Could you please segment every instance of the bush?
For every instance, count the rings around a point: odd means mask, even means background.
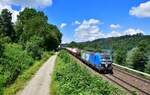
[[[150,74],[150,61],[145,65],[145,70],[143,71]]]
[[[41,48],[43,40],[43,39],[37,36],[32,36],[34,37],[31,37],[29,41],[28,40],[26,46],[25,46],[27,51],[32,57],[36,59],[40,59],[42,54],[43,54],[43,50],[44,51],[42,47]]]
[[[3,87],[7,87],[5,86],[12,84],[14,81],[18,76],[20,74],[26,69],[33,64],[34,61],[33,58],[28,55],[26,51],[23,50],[21,45],[15,44],[6,44],[5,47],[3,55],[1,59],[0,68],[0,84],[1,88]]]
[[[6,36],[7,37],[4,37],[0,35],[0,58],[2,55],[4,50],[4,46],[5,44],[10,42],[10,38]]]
[[[64,51],[61,51],[59,54],[59,56],[56,63],[53,75],[52,82],[51,90],[53,95],[123,95],[123,93],[118,89],[111,85],[107,82],[96,76],[90,73],[89,73],[87,69],[83,68],[79,65],[77,64],[75,60],[71,59],[69,54]]]
[[[125,65],[126,61],[125,58],[126,60],[126,51],[124,50],[119,49],[117,50],[116,51],[114,55],[114,60],[116,64]]]
[[[3,47],[4,49],[2,39],[0,39],[0,56],[1,58],[3,51]]]
[[[133,65],[133,69],[139,70],[140,71],[144,71],[145,65],[146,63],[147,65],[147,59],[148,61],[146,54],[138,49],[137,51],[133,53],[133,58],[132,56],[133,60],[132,58]]]
[[[129,68],[133,68],[133,54],[138,50],[137,46],[136,48],[131,49],[133,50],[128,51],[126,59],[126,66],[131,67]]]

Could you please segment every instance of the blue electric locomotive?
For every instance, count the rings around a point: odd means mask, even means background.
[[[113,73],[112,62],[112,58],[110,53],[108,52],[103,52],[101,53],[97,52],[93,52],[83,51],[82,49],[80,56],[81,54],[81,58],[87,61],[88,63],[89,61],[89,65],[90,64],[100,71],[101,72],[105,73],[109,73],[112,74]]]

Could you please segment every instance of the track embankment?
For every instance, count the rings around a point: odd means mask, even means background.
[[[142,95],[150,95],[150,80],[144,79],[136,75],[130,74],[132,73],[127,72],[124,70],[122,70],[114,66],[113,65],[113,70],[114,74],[110,75],[111,74],[100,74],[97,69],[95,69],[89,70],[92,68],[94,68],[90,66],[92,65],[88,65],[88,63],[77,56],[76,57],[73,53],[69,53],[72,55],[79,61],[80,61],[81,64],[84,64],[84,66],[89,67],[91,68],[88,70],[92,71],[94,73],[95,71],[97,75],[98,72],[99,75],[110,82],[114,83],[125,90],[126,90],[127,94],[128,93],[127,95],[130,93],[131,95],[135,94]]]

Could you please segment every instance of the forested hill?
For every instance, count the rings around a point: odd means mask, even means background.
[[[104,49],[111,49],[115,50],[120,49],[124,49],[129,50],[135,47],[139,44],[139,42],[143,41],[148,45],[150,45],[150,35],[137,34],[135,35],[128,35],[117,37],[103,38],[92,41],[78,43],[72,42],[67,46],[82,48],[82,49],[86,48],[99,49],[97,48]]]

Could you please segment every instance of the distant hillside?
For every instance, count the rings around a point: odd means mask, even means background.
[[[72,42],[66,46],[75,47],[77,47],[82,49],[86,48],[99,49],[97,48],[104,49],[113,49],[111,50],[124,49],[129,50],[135,47],[139,44],[139,42],[144,40],[148,46],[149,44],[150,46],[150,35],[137,34],[135,35],[128,35],[117,37],[103,38],[92,41],[78,43],[74,42]]]

